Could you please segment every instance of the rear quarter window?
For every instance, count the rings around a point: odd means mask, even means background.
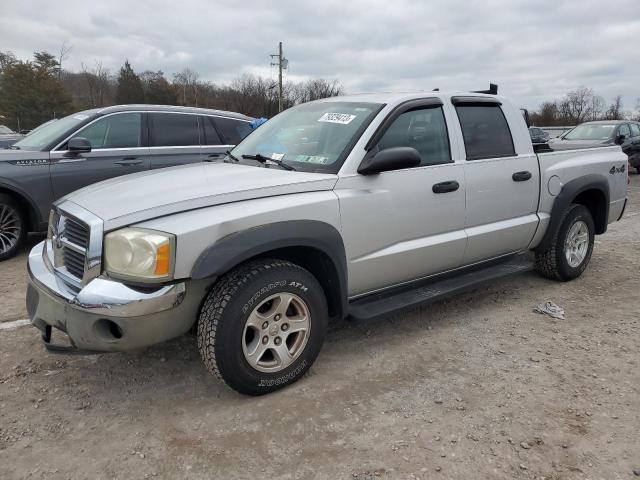
[[[510,130],[500,105],[496,104],[462,104],[455,107],[459,119],[463,135],[467,160],[475,160],[500,157],[507,157],[516,155]]]
[[[229,145],[236,145],[248,135],[252,130],[250,123],[245,121],[231,119],[227,118],[217,117],[214,120],[218,130],[222,135]]]

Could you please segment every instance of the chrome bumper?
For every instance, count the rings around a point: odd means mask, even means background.
[[[132,288],[122,283],[101,277],[95,278],[79,290],[75,290],[55,275],[45,255],[45,240],[31,250],[28,261],[29,285],[27,295],[27,308],[32,324],[41,330],[46,344],[50,337],[51,327],[67,333],[74,348],[95,351],[114,351],[138,348],[154,344],[182,334],[189,329],[195,320],[200,302],[205,292],[204,285],[191,281],[188,290],[185,282],[162,286],[150,291]]]

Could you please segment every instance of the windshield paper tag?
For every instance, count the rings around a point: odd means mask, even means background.
[[[285,154],[283,153],[272,153],[271,155],[271,159],[280,161],[281,160],[284,158]]]
[[[320,122],[325,122],[343,124],[348,124],[356,118],[356,115],[347,114],[341,113],[325,113],[317,120]]]

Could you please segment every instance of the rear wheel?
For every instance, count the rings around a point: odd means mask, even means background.
[[[11,197],[4,194],[0,194],[0,261],[13,257],[18,251],[26,235],[26,219],[19,204]]]
[[[220,279],[206,298],[199,317],[197,334],[199,351],[207,369],[237,391],[248,395],[259,395],[273,391],[294,382],[304,375],[316,358],[323,342],[328,322],[327,304],[321,286],[309,272],[292,263],[276,259],[268,259],[246,263],[233,270]]]
[[[587,266],[591,258],[594,242],[595,228],[593,219],[589,210],[582,205],[572,204],[565,212],[558,228],[548,249],[543,252],[536,252],[536,270],[545,277],[562,281],[570,280],[579,277]]]

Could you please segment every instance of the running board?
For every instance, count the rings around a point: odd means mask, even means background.
[[[412,289],[397,290],[393,293],[378,293],[349,303],[349,315],[357,320],[368,320],[387,315],[402,309],[424,305],[470,290],[476,289],[484,283],[508,276],[533,270],[533,262],[525,255],[517,255],[505,261],[451,276],[437,278],[427,283],[422,283]]]

